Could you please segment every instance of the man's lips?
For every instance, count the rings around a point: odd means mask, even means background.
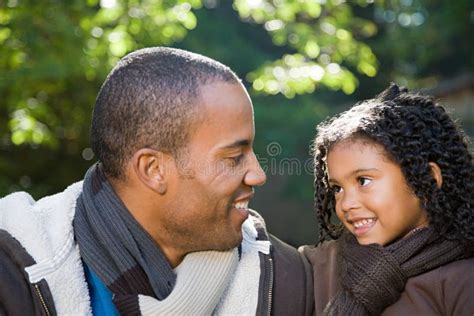
[[[232,207],[239,211],[245,219],[249,216],[249,212],[248,205],[251,198],[253,197],[254,193],[252,192],[249,194],[245,194],[247,195],[242,196],[237,199],[232,203]]]
[[[239,208],[248,208],[249,201],[253,198],[254,194],[253,190],[252,192],[249,193],[236,198],[232,204],[232,206]]]

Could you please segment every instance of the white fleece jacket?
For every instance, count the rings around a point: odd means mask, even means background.
[[[82,181],[70,186],[63,192],[42,199],[36,202],[30,195],[24,192],[17,192],[0,199],[0,228],[9,232],[13,237],[19,241],[36,262],[33,266],[26,268],[31,283],[34,284],[42,279],[46,280],[50,288],[58,315],[92,315],[88,288],[83,269],[78,247],[74,240],[74,235],[72,221],[75,213],[76,201],[82,189]]]
[[[82,181],[69,186],[64,192],[43,198],[36,202],[30,195],[24,192],[17,192],[0,199],[0,228],[7,231],[22,244],[25,249],[35,259],[36,264],[25,269],[32,284],[36,283],[43,279],[47,281],[54,300],[56,310],[59,315],[92,315],[88,286],[85,277],[78,247],[74,240],[73,222],[76,206],[76,201],[82,190]],[[256,241],[257,233],[254,227],[253,219],[249,218],[245,224],[248,229],[243,229],[244,239],[242,246],[242,256],[232,279],[214,313],[220,315],[250,315],[255,314],[258,301],[258,293],[260,273],[260,264],[258,252],[269,254],[270,248],[270,241]],[[144,301],[139,304],[152,306],[153,302]]]

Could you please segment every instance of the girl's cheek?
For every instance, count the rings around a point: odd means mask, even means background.
[[[343,215],[342,211],[340,210],[340,206],[339,208],[337,201],[336,203],[336,207],[335,205],[336,213],[336,215],[341,222],[343,223],[344,216]]]

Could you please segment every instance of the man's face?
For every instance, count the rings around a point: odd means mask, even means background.
[[[231,83],[219,82],[200,87],[203,117],[192,134],[185,150],[176,161],[177,169],[170,180],[167,194],[171,202],[165,218],[165,227],[175,246],[189,252],[203,250],[223,250],[237,246],[242,240],[241,226],[248,216],[248,203],[253,195],[253,187],[261,185],[265,182],[266,176],[257,160],[252,148],[255,135],[252,104],[246,91],[240,83]]]

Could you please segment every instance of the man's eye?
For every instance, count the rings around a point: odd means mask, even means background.
[[[372,180],[365,177],[360,177],[359,176],[358,181],[361,186],[365,186],[371,183]]]
[[[240,155],[233,157],[228,157],[228,160],[229,158],[232,162],[232,163],[236,165],[240,163],[243,157],[243,154],[240,154]]]

